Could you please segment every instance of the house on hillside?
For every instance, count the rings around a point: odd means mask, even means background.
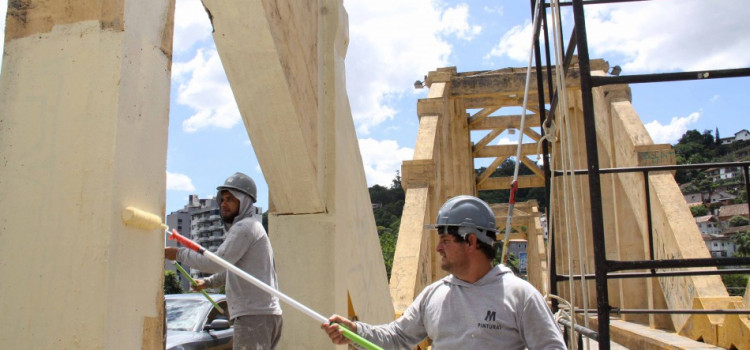
[[[727,228],[722,231],[722,234],[730,236],[734,237],[733,236],[738,233],[747,231],[750,232],[750,225],[744,225],[746,226],[731,227]]]
[[[743,129],[739,131],[732,137],[722,138],[720,138],[720,143],[724,145],[729,144],[738,141],[750,140],[750,131],[746,130],[747,129]]]
[[[733,236],[729,235],[719,234],[709,234],[707,235],[702,235],[702,237],[707,246],[707,247],[710,252],[712,257],[733,257],[737,249],[736,245],[734,241]]]
[[[722,229],[717,217],[713,215],[707,215],[703,216],[695,217],[696,223],[702,235],[717,235],[722,233]]]
[[[700,204],[719,203],[727,203],[731,200],[737,197],[726,191],[722,190],[716,190],[711,193],[710,198],[708,191],[697,193],[688,193],[683,195],[685,199],[689,206]]]
[[[738,167],[728,167],[726,168],[710,168],[705,170],[708,177],[714,182],[718,182],[724,180],[741,179],[743,175],[742,169]]]
[[[750,215],[748,209],[748,203],[739,204],[725,205],[720,207],[718,215],[719,221],[724,228],[730,227],[728,221],[734,216],[742,216],[750,219]]]

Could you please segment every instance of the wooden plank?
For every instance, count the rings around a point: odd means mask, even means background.
[[[470,128],[475,124],[485,119],[486,118],[492,113],[498,110],[501,107],[497,107],[491,106],[490,107],[486,107],[481,110],[470,117],[469,124]]]
[[[436,169],[434,161],[431,159],[424,159],[422,160],[408,160],[403,162],[401,168],[401,175],[402,185],[405,189],[428,186],[434,186],[436,177]]]
[[[506,158],[501,158],[497,157],[477,178],[477,182],[476,180],[478,186],[482,184],[499,166]]]
[[[419,99],[417,103],[417,114],[420,118],[426,115],[436,115],[438,116],[445,112],[445,102],[442,98],[438,97],[436,98]],[[433,85],[437,88],[429,91],[436,93],[436,94],[442,90],[438,86],[444,86],[446,83],[437,83]]]
[[[457,98],[481,95],[523,95],[525,89],[526,77],[526,72],[518,72],[514,73],[485,74],[468,77],[454,77],[451,81],[451,97]],[[580,73],[576,68],[568,71],[566,82],[567,89],[580,89]],[[538,91],[536,74],[533,70],[530,76],[529,91]],[[545,91],[547,94],[547,87],[545,83]]]
[[[437,145],[437,137],[439,118],[438,116],[425,116],[420,118],[419,127],[415,146],[413,159],[417,160],[420,159],[434,159]]]
[[[520,129],[521,119],[522,115],[506,115],[502,116],[494,116],[488,117],[471,125],[471,130],[481,130],[504,129],[512,128],[516,129]],[[525,128],[540,127],[541,124],[538,115],[534,114],[527,114],[524,124]]]
[[[499,190],[510,189],[510,185],[512,181],[512,177],[489,177],[481,186],[477,186],[478,190]],[[534,175],[522,175],[518,177],[518,184],[519,188],[525,188],[544,187],[544,178]]]
[[[430,262],[432,253],[430,248],[428,231],[423,227],[428,223],[429,216],[426,212],[430,209],[429,202],[430,191],[427,186],[410,188],[406,190],[404,207],[399,228],[399,234],[392,266],[390,284],[390,292],[396,314],[402,314],[421,290],[431,282],[431,264],[424,264],[425,260]]]
[[[515,156],[517,151],[518,145],[516,144],[511,144],[507,145],[494,145],[486,146],[481,149],[474,150],[474,157],[477,158],[504,157],[506,158],[511,156]],[[521,156],[523,157],[535,154],[537,143],[523,143],[521,149]]]
[[[541,135],[532,129],[525,125],[526,127],[524,130],[524,134],[533,140],[533,141],[538,142],[542,137]],[[526,122],[530,121],[529,120],[527,115],[527,119]]]
[[[487,106],[501,105],[505,107],[523,107],[523,98],[504,96],[506,95],[478,95],[474,96],[465,96],[460,98],[465,104],[467,109],[472,109],[483,108]],[[528,102],[527,103],[527,109],[535,113],[539,111],[538,102],[538,95],[534,93],[530,93]]]
[[[525,157],[521,157],[521,160],[523,164],[524,164],[533,172],[538,176],[543,178],[544,176],[544,171],[533,161],[527,157],[523,156]]]
[[[478,150],[483,148],[493,140],[506,129],[496,129],[491,131],[481,139],[474,145],[474,150]]]

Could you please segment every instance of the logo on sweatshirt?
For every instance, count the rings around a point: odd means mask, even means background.
[[[477,326],[484,329],[499,330],[501,329],[501,327],[496,321],[496,312],[491,310],[487,310],[484,320],[484,321],[488,322],[486,323],[479,322]]]
[[[486,321],[495,321],[496,316],[496,312],[494,311],[488,310],[484,319]]]

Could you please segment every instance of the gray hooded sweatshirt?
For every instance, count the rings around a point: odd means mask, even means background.
[[[218,248],[215,254],[268,285],[278,290],[277,279],[274,263],[273,251],[268,237],[261,223],[252,217],[253,202],[249,196],[234,190],[229,190],[240,202],[239,213],[231,224],[225,224],[226,239]],[[179,249],[177,260],[201,271],[215,274],[205,279],[208,288],[215,288],[225,285],[230,317],[234,319],[239,316],[250,315],[282,315],[278,298],[273,296],[225,269],[202,255],[183,247]]]
[[[400,318],[388,324],[375,326],[356,321],[358,334],[386,349],[410,349],[427,337],[433,340],[432,349],[562,349],[566,349],[562,335],[546,303],[539,292],[529,283],[517,277],[505,266],[497,265],[477,282],[471,284],[450,275],[430,285],[423,290]]]

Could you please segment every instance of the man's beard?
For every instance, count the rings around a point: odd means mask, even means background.
[[[220,216],[223,222],[228,224],[232,224],[234,220],[237,216],[239,214],[238,212],[234,212],[227,215],[226,216],[222,213],[220,213]]]

